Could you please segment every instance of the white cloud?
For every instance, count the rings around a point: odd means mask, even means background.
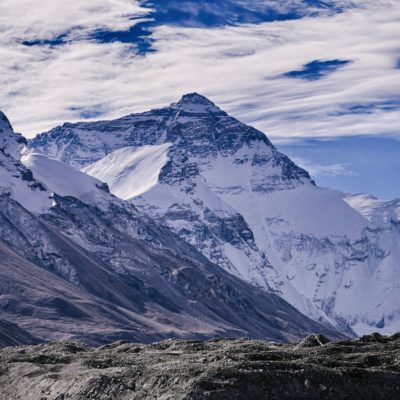
[[[60,35],[67,33],[73,37],[85,35],[96,29],[117,30],[128,29],[132,24],[130,17],[144,14],[144,10],[138,5],[138,1],[116,0],[81,0],[77,1],[55,0],[3,0],[0,4],[0,28],[1,40],[7,39],[19,41],[53,39]]]
[[[329,176],[329,177],[350,176],[357,176],[358,174],[350,169],[346,164],[339,163],[333,164],[317,164],[309,160],[303,158],[295,157],[290,158],[298,165],[307,170],[312,177]]]
[[[69,5],[62,0],[42,2],[40,7],[32,0],[17,1],[3,0],[0,10],[0,83],[2,87],[0,106],[8,115],[18,130],[29,136],[68,120],[82,119],[77,110],[103,109],[105,113],[101,118],[110,118],[163,105],[176,100],[185,92],[196,91],[203,93],[238,118],[263,130],[276,140],[287,140],[291,138],[364,134],[400,135],[400,109],[372,108],[368,114],[344,111],[354,104],[387,104],[400,99],[398,85],[400,72],[398,68],[400,32],[400,4],[397,0],[363,1],[363,9],[351,9],[338,15],[289,21],[213,29],[193,29],[161,26],[154,31],[156,52],[143,57],[137,56],[131,45],[119,43],[96,43],[85,38],[88,32],[101,28],[110,30],[125,29],[132,23],[127,16],[140,11],[136,3],[127,0],[91,1],[87,0]],[[301,69],[304,64],[316,59],[323,60],[341,59],[354,61],[323,79],[313,82],[280,77],[285,72]],[[79,25],[83,28],[72,34],[79,38],[61,46],[22,46],[20,40],[52,38]],[[19,17],[20,10],[34,10]]]

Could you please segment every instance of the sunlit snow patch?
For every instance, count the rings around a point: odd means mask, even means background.
[[[396,199],[389,201],[384,201],[370,195],[364,194],[356,194],[352,195],[350,194],[344,197],[344,201],[366,218],[372,223],[379,225],[390,223],[392,221],[396,222],[400,221],[400,199]]]
[[[157,184],[162,167],[167,163],[168,159],[167,153],[171,143],[167,143],[159,145],[147,145],[139,148],[133,147],[126,147],[115,151],[98,161],[83,168],[82,171],[105,182],[109,185],[110,191],[115,195],[125,200],[133,198],[146,192]]]
[[[108,194],[102,190],[103,184],[102,182],[75,169],[57,160],[38,153],[28,153],[22,156],[21,160],[24,165],[32,171],[34,178],[38,180],[45,185],[47,189],[62,196],[72,196],[88,204],[94,204],[100,206],[107,203]]]

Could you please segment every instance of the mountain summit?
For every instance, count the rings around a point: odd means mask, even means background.
[[[15,133],[8,119],[4,113],[0,111],[0,149],[3,153],[11,156],[16,159],[19,159],[20,155],[20,149],[21,145],[26,144],[26,140],[20,135]]]
[[[177,104],[181,105],[188,104],[193,104],[206,105],[215,107],[215,104],[212,102],[206,97],[198,93],[194,92],[193,93],[189,93],[182,96],[182,97],[178,102]]]
[[[9,134],[13,131],[10,123],[8,119],[4,113],[0,111],[0,133],[2,136],[8,134]]]
[[[207,98],[197,93],[191,93],[189,94],[183,95],[176,105],[179,109],[192,114],[200,113],[200,114],[204,113],[213,114],[226,114],[220,109],[212,102]]]
[[[212,261],[230,273],[268,292],[274,292],[308,316],[329,326],[333,325],[345,332],[362,334],[378,330],[386,334],[400,330],[400,310],[397,306],[400,285],[392,285],[399,280],[399,214],[391,212],[392,218],[374,222],[366,217],[370,202],[360,206],[361,197],[356,198],[338,191],[317,187],[307,172],[277,150],[262,132],[240,122],[222,111],[202,95],[194,93],[186,95],[178,102],[162,109],[131,115],[112,121],[66,124],[38,136],[28,145],[109,183],[111,192],[135,205],[139,210],[168,227]],[[380,204],[380,211],[387,206]]]

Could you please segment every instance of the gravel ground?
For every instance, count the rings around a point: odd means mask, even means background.
[[[243,339],[216,339],[205,342],[169,340],[149,345],[120,342],[96,348],[74,343],[53,343],[34,346],[11,347],[0,350],[0,399],[8,400],[29,399],[41,400],[94,399],[100,400],[167,399],[211,399],[215,400],[256,399],[304,399],[311,400],[330,399],[338,400],[345,399],[380,400],[400,399],[400,334],[388,337],[375,334],[353,341],[331,342],[322,336],[312,335],[297,344],[282,344]]]

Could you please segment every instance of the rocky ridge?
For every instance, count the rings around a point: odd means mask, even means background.
[[[207,341],[184,341],[168,340],[146,346],[125,342],[118,342],[98,348],[94,348],[72,343],[63,343],[7,348],[0,351],[0,399],[95,400],[149,400],[153,399],[196,400],[205,399],[224,400],[267,399],[271,400],[308,399],[343,400],[353,398],[368,400],[398,400],[400,393],[399,375],[400,371],[400,336],[385,337],[375,334],[354,341],[331,342],[322,336],[312,335],[298,344],[281,344],[243,339],[218,339]]]

